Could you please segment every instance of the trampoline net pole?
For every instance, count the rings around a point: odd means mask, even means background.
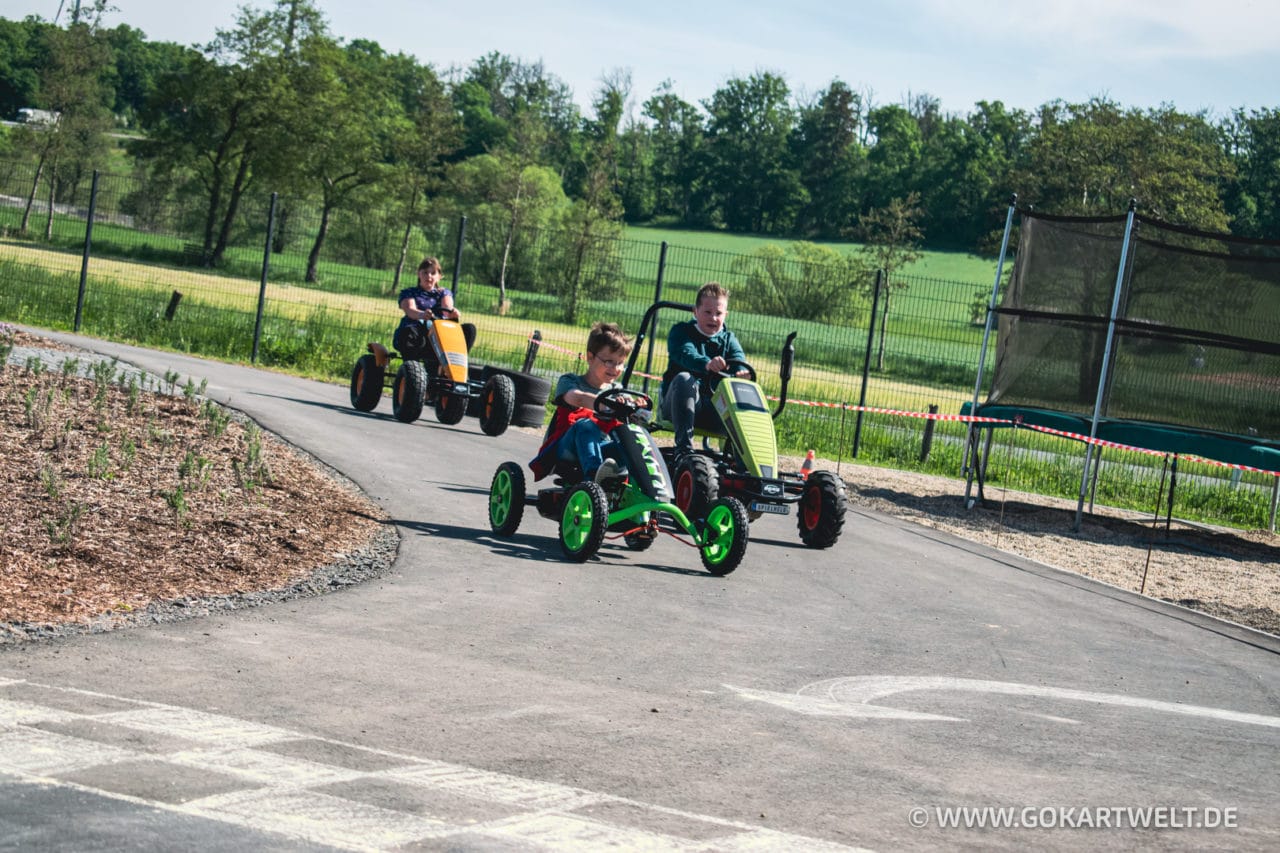
[[[1128,263],[1130,244],[1137,201],[1131,200],[1127,216],[1108,324],[1105,345],[1100,369],[1088,444],[1082,474],[1074,530],[1078,532],[1081,525],[1084,504],[1088,489],[1090,468],[1100,415],[1106,394],[1117,319]]]
[[[1015,192],[1010,198],[1000,252],[992,291],[987,310],[985,326],[981,347],[973,400],[970,414],[976,416],[983,379],[984,370],[1000,287],[1004,263],[1006,258],[1013,217],[1016,207],[1017,196]],[[963,467],[966,477],[966,488],[965,492],[966,506],[970,496],[973,479],[970,450],[973,446],[974,423],[970,421],[967,431]]]

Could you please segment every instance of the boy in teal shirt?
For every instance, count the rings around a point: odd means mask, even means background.
[[[725,327],[729,291],[717,282],[709,282],[698,290],[692,320],[674,324],[668,335],[668,363],[660,390],[660,404],[663,415],[674,424],[676,459],[692,452],[695,420],[699,417],[715,417],[707,390],[708,375],[724,372],[732,361],[745,361],[745,355],[735,335]],[[739,370],[737,375],[747,375],[747,371]]]

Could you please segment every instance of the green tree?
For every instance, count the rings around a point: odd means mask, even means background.
[[[124,25],[120,25],[104,33],[111,48],[113,59],[109,70],[115,94],[112,111],[127,126],[134,126],[147,101],[155,91],[160,78],[181,68],[185,58],[192,49],[170,42],[148,42],[143,31]]]
[[[644,222],[652,219],[656,211],[655,157],[652,133],[646,125],[630,118],[619,138],[619,196],[622,203],[624,220],[631,222]]]
[[[654,213],[658,216],[674,216],[687,225],[703,221],[697,200],[702,193],[705,182],[702,172],[704,144],[702,115],[696,106],[685,101],[674,93],[672,80],[665,80],[644,104],[642,114],[652,122],[651,130],[654,192]]]
[[[918,224],[923,215],[919,202],[919,193],[912,192],[904,198],[893,198],[886,206],[872,210],[860,218],[859,232],[864,244],[862,254],[871,267],[884,272],[883,307],[878,349],[877,370],[884,370],[887,321],[890,309],[891,293],[896,290],[906,292],[910,283],[896,272],[919,259],[924,235]]]
[[[794,112],[789,102],[789,90],[782,77],[762,71],[746,79],[732,79],[716,92],[704,105],[710,118],[707,129],[707,177],[719,218],[730,230],[763,233],[789,230],[807,197],[791,158],[789,140],[794,124]]]
[[[441,81],[431,68],[398,54],[390,58],[383,71],[398,82],[396,89],[408,122],[392,140],[390,157],[391,171],[387,183],[394,209],[392,221],[403,222],[392,289],[398,288],[405,266],[414,223],[421,224],[425,201],[432,188],[440,185],[446,161],[456,152],[461,140],[460,122]]]
[[[561,296],[563,316],[567,323],[577,323],[583,300],[588,297],[602,298],[611,295],[621,270],[617,249],[621,231],[618,221],[622,212],[622,205],[617,195],[618,131],[630,86],[629,75],[619,73],[605,80],[594,101],[595,117],[584,125],[584,142],[583,179],[579,187],[578,200],[566,210],[559,227],[567,240],[562,256],[561,274],[552,279],[553,290]]]
[[[41,106],[55,116],[53,120],[23,127],[17,137],[17,146],[34,154],[36,170],[20,227],[25,233],[41,179],[48,178],[49,211],[44,238],[51,239],[54,206],[58,200],[61,186],[69,184],[72,188],[106,156],[112,94],[102,73],[109,65],[110,51],[99,27],[106,8],[105,0],[98,0],[82,13],[79,21],[63,29],[51,27],[42,30],[48,62],[40,72],[38,95]]]
[[[990,242],[993,230],[1010,191],[1010,174],[1030,135],[1030,118],[1021,111],[1008,112],[1000,102],[979,102],[974,111],[964,118],[950,116],[940,119],[933,131],[924,141],[919,169],[922,207],[925,211],[921,226],[929,234],[931,246],[981,251]]]
[[[537,162],[551,167],[564,178],[574,156],[574,138],[579,129],[580,115],[567,84],[546,71],[542,63],[527,63],[498,52],[491,52],[475,61],[468,69],[462,82],[453,88],[454,103],[461,117],[464,138],[458,155],[462,158],[509,149],[525,162]]]
[[[19,110],[26,107],[38,106],[37,95],[40,71],[47,61],[47,38],[46,31],[55,28],[35,17],[28,17],[21,22],[0,18],[0,119],[13,120],[17,118]]]
[[[284,144],[290,153],[294,173],[304,189],[319,198],[320,218],[308,255],[305,279],[309,283],[318,281],[318,264],[334,215],[353,194],[384,179],[391,173],[387,163],[396,138],[407,134],[411,126],[388,83],[358,53],[354,56],[342,50],[331,38],[313,34],[300,43],[291,79],[295,96],[284,108],[283,123],[291,132]]]
[[[163,75],[142,117],[147,137],[132,148],[156,177],[183,173],[199,186],[204,197],[202,258],[209,267],[219,263],[226,249],[243,199],[258,179],[267,178],[283,184],[297,174],[299,164],[289,140],[298,129],[288,126],[286,118],[298,114],[292,87],[298,49],[311,35],[324,36],[324,20],[316,7],[306,0],[276,0],[274,7],[264,12],[242,7],[232,30],[219,30],[216,39],[197,55],[187,57],[180,71]]]
[[[1235,168],[1235,177],[1226,183],[1224,193],[1233,233],[1254,238],[1277,239],[1280,235],[1280,109],[1269,108],[1247,112],[1239,108],[1221,124],[1223,147]]]
[[[892,199],[904,197],[919,185],[918,174],[923,148],[923,140],[918,120],[905,108],[895,104],[872,109],[868,114],[868,125],[874,141],[867,154],[867,167],[861,214],[886,207]]]
[[[442,216],[465,212],[469,217],[468,238],[479,258],[470,262],[482,268],[486,280],[499,289],[498,312],[504,312],[508,309],[507,293],[509,288],[536,290],[539,284],[540,258],[531,240],[521,241],[521,237],[534,235],[552,222],[556,211],[569,204],[558,175],[547,167],[521,164],[515,154],[505,152],[498,154],[482,154],[447,167],[444,189],[448,196],[432,206]]]
[[[801,212],[798,224],[801,231],[819,236],[834,236],[845,232],[855,223],[858,210],[858,184],[866,153],[859,141],[859,129],[862,122],[862,99],[841,81],[834,80],[813,105],[801,108],[794,143],[801,181],[808,195],[808,203]]]
[[[1061,215],[1123,215],[1131,199],[1136,198],[1144,211],[1164,220],[1209,230],[1225,231],[1228,221],[1220,190],[1234,172],[1223,149],[1220,136],[1203,115],[1185,115],[1167,105],[1148,110],[1124,109],[1111,100],[1096,98],[1084,104],[1049,103],[1040,109],[1039,131],[1029,143],[1023,167],[1015,173],[1014,181],[1021,203],[1034,204],[1038,209]]]

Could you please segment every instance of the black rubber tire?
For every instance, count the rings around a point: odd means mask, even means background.
[[[441,424],[450,425],[458,424],[465,416],[470,398],[450,393],[446,393],[437,399],[435,405],[435,414],[437,419]]]
[[[516,405],[529,404],[545,405],[549,399],[552,386],[550,381],[534,374],[508,370],[492,366],[486,366],[483,371],[483,377],[486,381],[491,375],[497,374],[506,375],[512,380],[516,393]]]
[[[496,375],[489,378],[485,383],[480,396],[482,402],[479,417],[481,429],[487,435],[496,437],[505,432],[511,422],[514,411],[515,399],[514,385],[507,376]]]
[[[420,417],[423,409],[427,378],[425,370],[420,362],[404,361],[401,365],[393,382],[392,395],[393,415],[403,423],[412,423]]]
[[[844,481],[827,471],[813,471],[808,476],[803,489],[801,499],[797,506],[797,524],[801,541],[808,547],[819,549],[831,547],[839,538],[843,529],[848,502]]]
[[[516,532],[521,522],[525,506],[525,476],[522,468],[518,463],[507,461],[499,466],[491,482],[489,505],[489,523],[494,534],[501,537],[510,537]]]
[[[378,365],[374,354],[365,354],[358,359],[353,370],[350,387],[350,403],[357,411],[372,412],[381,400],[384,382],[384,369]]]
[[[704,544],[699,550],[703,565],[712,575],[723,576],[733,572],[741,562],[746,551],[750,533],[747,512],[743,504],[736,497],[716,499],[710,506],[707,515],[707,523],[699,528],[705,533],[712,528],[721,529],[722,533]],[[723,541],[727,535],[728,541]]]
[[[601,486],[591,480],[576,484],[566,497],[559,524],[559,541],[566,557],[576,562],[584,562],[596,553],[601,546],[606,531],[608,515],[607,498]],[[567,529],[575,533],[575,540],[585,526],[586,530],[581,542],[570,544],[566,539]]]
[[[468,366],[468,378],[470,383],[483,384],[486,377],[483,375],[484,367],[478,364],[470,363]],[[466,417],[479,417],[482,406],[482,397],[471,397],[469,401],[466,413]]]
[[[539,404],[527,403],[523,404],[517,403],[514,409],[511,421],[511,426],[539,428],[545,424],[547,415],[547,409],[545,404]]]
[[[685,456],[677,467],[675,474],[674,503],[692,521],[704,518],[711,505],[719,496],[719,481],[714,462],[704,455],[693,453]]]

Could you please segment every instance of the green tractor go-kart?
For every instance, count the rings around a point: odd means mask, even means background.
[[[847,495],[844,481],[829,471],[785,472],[779,470],[774,421],[785,408],[793,364],[795,331],[784,342],[780,364],[781,386],[778,407],[770,413],[763,390],[756,382],[755,369],[747,362],[733,361],[724,375],[708,377],[715,416],[695,421],[695,436],[703,438],[703,447],[677,461],[673,446],[661,450],[675,477],[675,504],[690,517],[699,518],[713,501],[733,496],[743,503],[753,519],[765,514],[788,515],[793,504],[797,507],[797,525],[801,541],[810,548],[826,548],[835,544],[843,530],[847,508]],[[679,310],[687,316],[695,306],[661,300],[647,309],[621,381],[626,386],[632,377],[644,337],[661,309]],[[650,430],[672,429],[672,424],[657,419],[650,423]],[[748,379],[730,375],[744,369],[750,374]]]
[[[502,462],[492,478],[489,500],[489,521],[493,533],[504,538],[515,535],[527,506],[532,506],[544,517],[559,522],[559,542],[566,558],[582,563],[596,553],[610,530],[633,552],[647,549],[661,532],[687,536],[698,550],[704,567],[713,575],[724,576],[737,569],[745,553],[749,536],[749,520],[746,508],[734,496],[710,500],[695,520],[672,502],[669,472],[659,449],[643,425],[654,409],[651,397],[619,387],[606,390],[597,396],[594,410],[602,419],[618,421],[610,433],[620,447],[628,473],[604,485],[585,479],[577,463],[556,462],[554,485],[527,496],[524,469],[516,462]]]

